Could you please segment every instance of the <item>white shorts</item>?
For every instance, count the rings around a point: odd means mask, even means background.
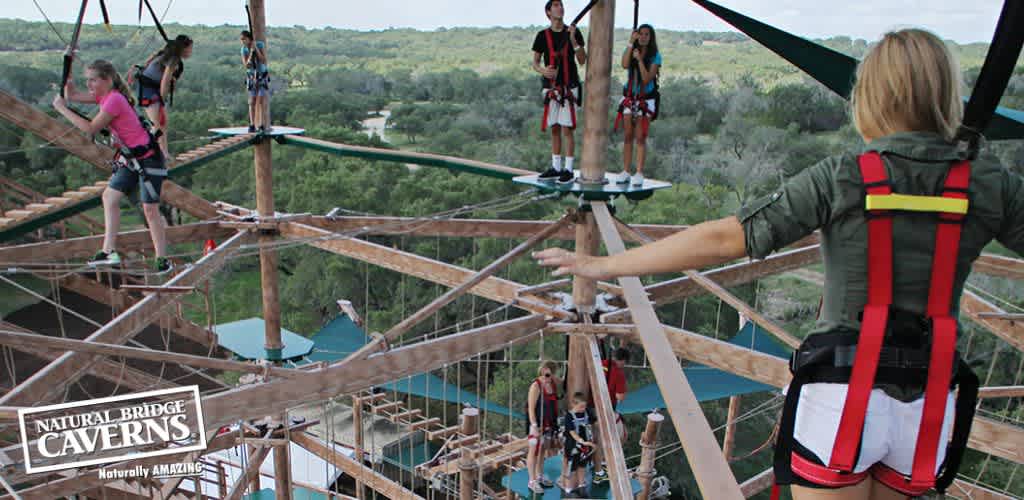
[[[576,127],[578,120],[578,115],[579,107],[566,101],[563,106],[557,99],[551,99],[547,105],[547,117],[546,126],[551,127],[558,125],[572,128]],[[574,98],[574,102],[579,102],[579,87],[571,89]],[[543,89],[541,92],[542,98],[546,98],[549,89]],[[574,116],[577,117],[574,121]]]
[[[911,473],[924,401],[923,397],[908,403],[890,397],[882,390],[875,387],[870,396],[862,436],[860,453],[853,472],[860,473],[880,463],[908,477]],[[811,452],[824,464],[829,464],[847,392],[847,384],[816,383],[803,385],[795,414],[794,439]],[[943,463],[955,416],[955,398],[951,392],[947,397],[946,409],[936,457],[936,472]]]
[[[653,115],[656,111],[656,99],[646,99],[647,108],[648,112],[647,116]],[[628,106],[623,108],[623,115],[632,115],[632,109]],[[625,97],[621,97],[619,100],[619,104],[620,106],[625,99]]]

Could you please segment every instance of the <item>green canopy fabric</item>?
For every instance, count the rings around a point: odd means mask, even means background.
[[[698,4],[788,61],[845,99],[849,99],[855,77],[858,61],[852,57],[756,20],[707,0],[692,0]],[[1024,112],[999,106],[983,135],[990,140],[1017,139],[1024,138]]]
[[[701,402],[739,395],[771,390],[776,388],[740,376],[702,365],[692,365],[682,369],[697,398]],[[744,327],[729,342],[736,345],[779,357],[788,358],[790,354],[788,350],[770,337],[767,332],[748,321]],[[666,407],[660,388],[655,382],[635,390],[628,391],[626,397],[618,406],[618,411],[623,414],[647,413],[654,409]]]
[[[429,373],[423,373],[378,386],[385,391],[391,391],[455,403],[471,405],[486,411],[522,420],[526,417],[522,412],[515,411],[451,384],[436,376]],[[346,315],[342,314],[333,319],[312,337],[314,349],[306,358],[307,362],[325,361],[329,363],[341,359],[365,345],[369,339],[365,332]]]

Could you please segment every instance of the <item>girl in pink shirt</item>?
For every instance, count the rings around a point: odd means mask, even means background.
[[[149,132],[144,128],[134,110],[130,91],[110,62],[98,59],[87,67],[86,72],[88,93],[77,91],[69,79],[65,91],[67,100],[80,103],[99,104],[99,111],[90,121],[74,113],[67,107],[65,99],[58,95],[53,100],[53,107],[86,134],[93,135],[106,127],[111,131],[119,147],[123,145],[136,151],[135,158],[147,174],[149,185],[139,189],[143,181],[138,173],[124,167],[116,168],[107,187],[102,194],[105,226],[103,247],[93,260],[93,264],[119,264],[121,259],[116,250],[116,238],[120,223],[120,199],[138,188],[144,212],[149,228],[156,255],[155,268],[160,272],[170,271],[170,263],[165,255],[166,248],[165,225],[159,210],[159,195],[162,182],[167,174],[164,158],[159,149],[151,141]]]

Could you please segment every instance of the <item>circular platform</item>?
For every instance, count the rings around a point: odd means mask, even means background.
[[[305,129],[293,127],[283,126],[273,126],[270,131],[263,133],[263,135],[272,137],[286,135],[301,135],[305,133]],[[207,129],[212,133],[223,136],[233,136],[250,134],[247,127],[230,127],[226,128],[215,128]]]
[[[642,185],[616,184],[612,178],[613,174],[605,173],[605,184],[582,184],[578,182],[562,184],[552,181],[539,180],[539,174],[514,177],[513,182],[535,187],[545,192],[562,192],[579,196],[586,200],[599,201],[606,201],[618,196],[623,196],[631,200],[641,200],[652,196],[655,190],[671,187],[671,183],[645,178]]]

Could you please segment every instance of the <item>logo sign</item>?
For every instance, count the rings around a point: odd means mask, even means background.
[[[206,449],[206,435],[203,422],[198,385],[181,387],[46,406],[19,409],[18,416],[27,473],[36,473],[200,450]]]

